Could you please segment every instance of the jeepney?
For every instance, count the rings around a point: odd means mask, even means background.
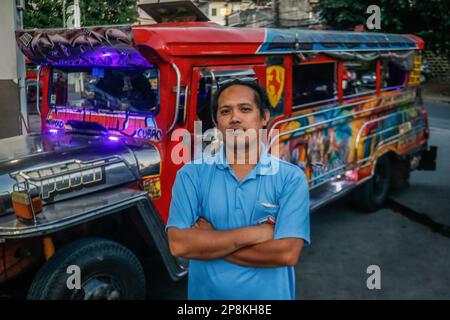
[[[232,77],[255,77],[266,90],[270,105],[269,146],[281,158],[297,165],[304,170],[309,181],[312,211],[352,191],[356,205],[363,210],[373,211],[382,206],[391,186],[406,180],[412,169],[435,169],[436,148],[427,146],[429,135],[427,116],[420,94],[421,51],[424,47],[423,40],[413,35],[285,29],[228,28],[205,21],[134,26],[94,27],[74,29],[28,30],[17,32],[17,43],[26,57],[40,66],[39,81],[43,83],[41,104],[42,132],[4,139],[0,143],[0,286],[17,281],[27,274],[32,280],[28,284],[28,299],[136,299],[145,298],[146,282],[142,259],[154,258],[154,263],[163,263],[173,281],[182,278],[187,272],[186,263],[171,256],[164,227],[167,220],[175,175],[183,164],[172,160],[171,153],[181,140],[172,138],[175,129],[185,129],[194,137],[196,120],[202,121],[202,133],[214,127],[211,103],[219,81]],[[81,274],[78,285],[75,276],[77,269]]]

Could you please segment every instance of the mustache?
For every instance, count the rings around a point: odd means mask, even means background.
[[[239,125],[232,125],[228,127],[224,130],[235,130],[233,131],[240,130],[245,131],[248,129]]]

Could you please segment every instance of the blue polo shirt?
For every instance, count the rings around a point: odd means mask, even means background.
[[[299,167],[276,158],[263,150],[256,166],[245,178],[239,181],[227,161],[222,147],[216,156],[186,164],[177,174],[173,189],[168,222],[166,227],[189,228],[201,217],[205,218],[218,230],[225,230],[255,225],[271,217],[275,219],[274,240],[291,237],[304,239],[307,245],[310,241],[309,200],[309,191],[306,177]],[[188,299],[281,299],[286,300],[295,299],[295,275],[293,267],[262,268],[247,267],[228,262],[223,259],[213,260],[190,260],[188,283]]]

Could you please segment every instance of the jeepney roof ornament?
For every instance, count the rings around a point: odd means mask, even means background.
[[[353,52],[410,50],[419,49],[417,42],[413,39],[405,35],[393,34],[358,32],[326,31],[302,29],[277,29],[267,28],[265,39],[257,53],[271,53],[306,52],[333,52],[340,51]]]
[[[131,26],[106,26],[104,27],[88,27],[77,29],[40,29],[16,31],[16,41],[23,54],[33,62],[39,65],[72,66],[136,67],[146,67],[151,65],[149,63],[139,51],[135,45]]]

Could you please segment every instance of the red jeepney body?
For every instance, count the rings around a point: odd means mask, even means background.
[[[164,222],[167,220],[175,175],[183,164],[175,164],[170,154],[179,140],[171,142],[171,133],[175,129],[183,128],[194,134],[194,122],[197,118],[199,85],[205,74],[219,74],[226,77],[236,71],[250,71],[266,89],[271,103],[271,117],[269,129],[278,129],[279,133],[271,143],[280,157],[301,167],[306,172],[312,190],[333,180],[340,179],[349,184],[358,184],[372,176],[377,157],[388,152],[405,155],[426,146],[428,131],[426,116],[417,93],[418,83],[417,78],[420,67],[420,52],[425,45],[420,38],[409,35],[389,35],[347,32],[343,33],[326,31],[229,28],[206,22],[193,22],[132,26],[132,32],[137,49],[148,62],[157,66],[159,70],[160,107],[153,119],[152,127],[162,133],[149,139],[159,150],[161,157],[160,175],[145,182],[160,190],[150,196]],[[295,95],[299,88],[294,84],[294,67],[320,64],[333,66],[335,94],[332,99],[324,99],[302,104],[295,104]],[[346,62],[352,54],[354,59],[369,53],[375,55],[373,90],[357,94],[346,94],[344,84],[349,78]],[[42,129],[52,129],[57,121],[82,117],[68,110],[54,113],[49,106],[49,85],[51,81],[52,65],[46,65],[41,72],[41,79],[44,84],[42,106]],[[412,67],[405,71],[403,81],[396,87],[387,87],[382,84],[383,59],[413,59]],[[90,114],[90,120],[109,127],[111,122],[122,124],[127,117],[119,114]],[[146,117],[134,116],[127,124],[127,135],[145,139],[149,136],[140,136],[136,133],[147,126]],[[312,203],[318,206],[333,197],[329,194]],[[178,113],[186,112],[183,121],[177,121]],[[183,93],[186,100],[184,110],[180,98]]]

